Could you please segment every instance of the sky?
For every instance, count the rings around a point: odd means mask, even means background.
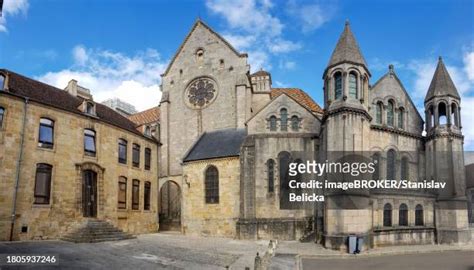
[[[252,72],[262,68],[271,72],[274,87],[298,87],[309,93],[317,103],[322,104],[322,75],[346,21],[350,21],[351,27],[372,74],[370,81],[372,85],[388,71],[388,65],[393,64],[396,72],[423,116],[423,101],[435,69],[438,56],[442,56],[462,98],[461,107],[466,150],[474,150],[474,65],[474,0],[437,0],[433,1],[391,0],[330,1],[308,0],[219,0],[188,1],[116,0],[4,0],[3,15],[0,19],[0,66],[53,85],[63,89],[73,77],[81,85],[90,89],[96,101],[118,97],[132,104],[140,111],[158,105],[160,98],[160,76],[196,20],[200,18],[242,52],[248,53]]]

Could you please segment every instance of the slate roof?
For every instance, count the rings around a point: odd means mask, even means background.
[[[330,58],[327,68],[331,67],[344,62],[348,62],[361,65],[365,67],[368,73],[368,66],[361,52],[357,42],[350,28],[349,22],[346,22],[344,29]]]
[[[456,88],[447,70],[441,57],[439,57],[438,63],[433,77],[426,96],[425,99],[425,103],[436,96],[449,96],[460,99],[460,97]]]
[[[136,113],[132,115],[128,116],[128,119],[135,123],[136,127],[152,123],[159,122],[160,116],[160,108],[158,107],[155,107]]]
[[[302,90],[298,88],[272,88],[271,93],[271,98],[272,100],[284,93],[291,97],[292,98],[301,105],[307,109],[313,112],[319,113],[323,113],[323,109],[305,92]]]
[[[8,76],[8,91],[0,92],[1,93],[9,94],[9,93],[17,96],[26,97],[33,101],[52,107],[80,115],[85,115],[78,107],[83,103],[83,99],[71,95],[66,91],[32,79],[5,69],[0,69],[0,72]],[[144,137],[140,132],[135,129],[135,124],[119,113],[104,105],[99,103],[95,103],[96,109],[96,115],[99,120],[131,132]]]
[[[215,131],[202,133],[202,135],[193,146],[186,156],[183,161],[185,162],[215,158],[229,157],[238,156],[240,155],[240,148],[244,140],[247,135],[246,129],[224,129]]]

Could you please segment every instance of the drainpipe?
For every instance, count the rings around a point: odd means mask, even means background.
[[[13,235],[16,216],[16,203],[18,190],[19,186],[20,174],[21,165],[23,160],[23,149],[25,133],[26,122],[27,114],[27,107],[29,100],[26,96],[24,102],[24,106],[23,119],[21,135],[20,144],[20,151],[19,156],[17,162],[16,173],[15,186],[15,190],[13,196],[13,203],[11,219],[10,241],[13,241]]]

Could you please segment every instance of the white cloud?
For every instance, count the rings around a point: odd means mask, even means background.
[[[128,56],[121,53],[106,50],[90,49],[78,44],[72,51],[74,63],[70,68],[54,72],[49,72],[38,77],[39,80],[55,86],[59,88],[64,88],[71,79],[76,79],[78,84],[91,90],[95,100],[99,102],[103,101],[109,98],[117,97],[132,104],[139,110],[143,110],[158,105],[161,98],[161,92],[159,91],[160,75],[166,68],[166,64],[160,57],[157,51],[150,49],[137,53],[133,56]]]
[[[464,54],[463,61],[465,66],[464,69],[467,74],[469,80],[474,81],[474,51],[472,51]]]
[[[293,61],[280,61],[279,66],[280,69],[291,70],[295,69],[296,67],[296,63]]]
[[[18,15],[26,15],[28,10],[29,6],[28,0],[4,0],[2,13],[2,17],[0,17],[0,32],[6,32],[8,31],[6,25],[7,21],[6,18]]]
[[[270,10],[273,6],[270,0],[263,1],[249,0],[243,0],[239,1],[231,0],[208,0],[205,5],[214,13],[224,17],[231,28],[242,29],[256,33],[260,33],[264,32],[274,36],[280,35],[283,28],[283,25],[279,19],[270,14]]]
[[[297,50],[301,48],[302,46],[301,44],[297,43],[287,40],[279,39],[275,39],[274,41],[270,43],[268,47],[269,49],[272,53],[285,53]]]
[[[288,13],[298,20],[300,22],[303,32],[310,32],[320,28],[323,24],[327,22],[332,18],[335,13],[335,7],[331,5],[326,5],[323,7],[322,5],[314,3],[306,4],[302,4],[301,2],[297,2],[293,0],[288,3]]]
[[[246,35],[248,36],[242,35],[224,34],[223,37],[233,46],[237,49],[239,50],[246,49],[252,46],[256,40],[256,37],[252,35]]]
[[[269,57],[267,53],[262,51],[251,51],[250,53],[249,51],[249,56],[248,60],[251,67],[251,71],[252,73],[258,70],[263,69],[270,70],[271,66],[269,62]]]
[[[224,36],[233,46],[240,50],[248,50],[259,55],[253,55],[249,51],[249,60],[252,70],[263,68],[267,70],[271,69],[271,61],[273,55],[292,52],[303,48],[301,43],[285,39],[283,33],[285,26],[279,18],[274,15],[275,7],[271,0],[207,0],[206,5],[210,12],[223,18],[226,22],[229,28]]]

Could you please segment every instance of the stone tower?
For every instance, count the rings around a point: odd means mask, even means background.
[[[470,241],[470,234],[468,225],[467,206],[465,194],[465,175],[463,151],[463,139],[460,115],[460,96],[440,56],[438,64],[424,101],[426,118],[426,157],[427,171],[426,175],[427,179],[446,183],[446,188],[438,190],[436,214],[437,239],[439,243],[456,243]]]
[[[369,135],[371,117],[368,112],[369,92],[369,86],[368,81],[371,75],[366,62],[360,50],[356,40],[350,28],[349,22],[346,22],[344,29],[333,52],[323,76],[324,81],[325,111],[322,128],[323,140],[321,147],[325,156],[322,160],[340,161],[343,156],[365,153],[369,150],[368,133]],[[334,249],[345,249],[347,238],[350,234],[356,234],[361,237],[368,238],[370,226],[369,192],[365,190],[351,190],[345,191],[336,190],[327,192],[326,197],[324,231],[324,242],[326,247]],[[329,179],[335,175],[327,175]],[[337,181],[342,181],[338,177]],[[368,239],[364,242],[368,244]]]

